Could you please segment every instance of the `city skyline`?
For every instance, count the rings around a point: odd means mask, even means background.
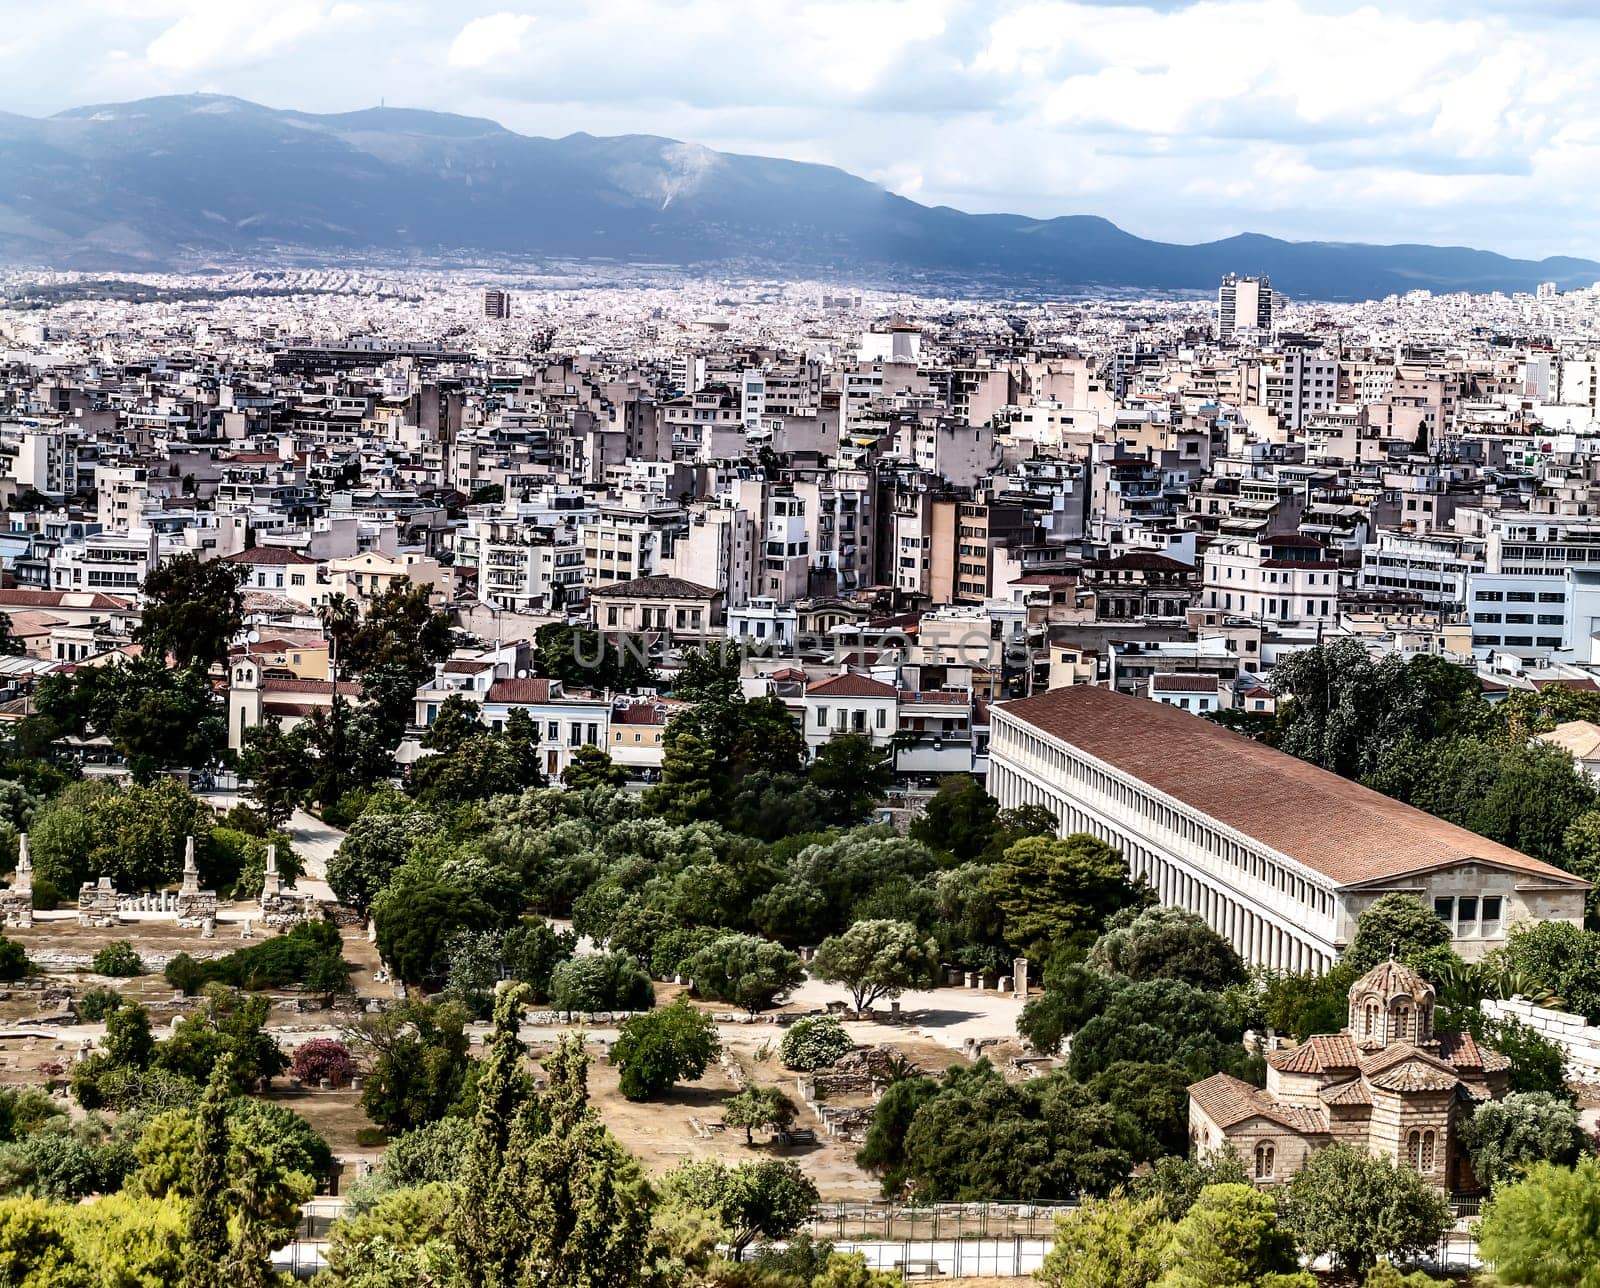
[[[834,164],[923,203],[1034,216],[1100,214],[1140,235],[1190,243],[1249,230],[1296,239],[1467,244],[1517,255],[1594,255],[1600,227],[1579,196],[1600,165],[1590,119],[1600,24],[1574,4],[1444,6],[1420,1],[1384,12],[1342,3],[1040,4],[992,8],[956,3],[769,4],[751,9],[610,1],[573,14],[543,4],[473,3],[448,10],[397,2],[203,6],[178,1],[63,4],[12,25],[0,47],[0,109],[29,116],[160,93],[221,92],[302,111],[346,111],[383,103],[486,116],[524,134],[653,133],[725,150]]]

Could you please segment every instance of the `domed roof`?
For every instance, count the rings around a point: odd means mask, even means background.
[[[1349,992],[1352,999],[1377,994],[1387,1003],[1395,998],[1408,997],[1420,1004],[1433,1002],[1436,991],[1422,976],[1409,967],[1391,958],[1376,965],[1353,984]]]

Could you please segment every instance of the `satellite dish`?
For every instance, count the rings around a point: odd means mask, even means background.
[[[519,669],[516,674],[516,678],[521,679],[525,679],[529,678],[529,672],[525,669]]]
[[[253,644],[259,642],[261,638],[260,631],[253,629],[247,633],[246,638],[247,643]]]

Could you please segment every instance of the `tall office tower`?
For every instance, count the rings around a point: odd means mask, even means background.
[[[1266,334],[1271,332],[1274,303],[1274,295],[1268,277],[1239,277],[1231,273],[1223,276],[1218,294],[1218,315],[1217,334],[1220,341],[1231,341],[1238,330],[1256,330]]]
[[[509,292],[491,288],[483,291],[482,312],[485,319],[500,320],[508,319],[511,315],[511,297]]]

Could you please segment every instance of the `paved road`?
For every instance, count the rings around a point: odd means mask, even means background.
[[[294,888],[321,900],[332,900],[335,896],[326,883],[327,864],[346,835],[303,810],[296,809],[291,817],[285,830],[289,833],[293,847],[303,860],[305,871]],[[224,812],[240,801],[240,794],[233,790],[214,790],[197,794]]]

